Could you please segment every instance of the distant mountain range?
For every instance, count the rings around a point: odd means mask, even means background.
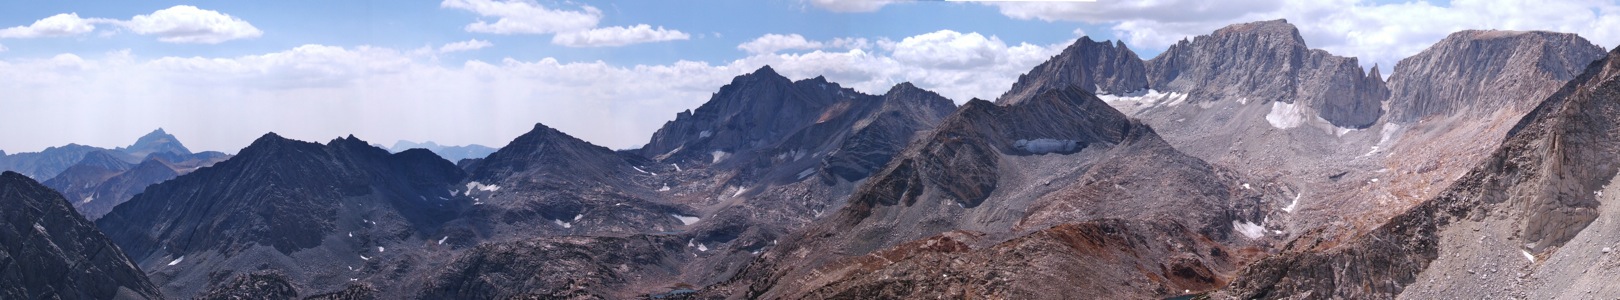
[[[481,145],[473,144],[462,146],[442,146],[430,141],[419,143],[410,141],[400,140],[395,143],[392,147],[386,147],[390,152],[397,153],[412,149],[426,149],[452,162],[459,162],[465,159],[474,159],[483,158],[495,152],[497,149]],[[380,145],[372,144],[379,148],[386,148]]]
[[[1021,77],[997,100],[972,99],[961,105],[905,82],[877,95],[861,93],[820,77],[792,81],[769,66],[735,77],[696,109],[676,113],[641,149],[609,150],[541,124],[499,149],[399,142],[389,149],[349,136],[315,144],[266,133],[234,156],[190,152],[161,130],[118,150],[72,145],[4,156],[0,165],[21,171],[0,175],[0,202],[10,227],[0,229],[5,298],[550,299],[824,299],[990,298],[995,299],[1334,298],[1617,298],[1613,206],[1620,149],[1620,56],[1569,33],[1464,30],[1397,64],[1387,81],[1376,66],[1364,72],[1357,59],[1309,48],[1292,24],[1279,20],[1232,25],[1179,43],[1145,61],[1123,43],[1082,39]],[[95,222],[72,214],[71,204]]]

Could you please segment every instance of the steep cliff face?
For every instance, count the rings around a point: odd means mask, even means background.
[[[1321,50],[1309,49],[1295,27],[1282,20],[1230,25],[1211,34],[1181,41],[1146,63],[1149,85],[1155,90],[1185,93],[1200,101],[1238,100],[1297,104],[1312,108],[1316,114],[1336,126],[1350,128],[1367,128],[1382,116],[1381,102],[1388,97],[1388,91],[1374,73],[1363,73],[1356,58],[1336,56]]]
[[[1169,296],[1169,289],[1208,289],[1227,279],[1243,259],[1229,254],[1265,243],[1271,230],[1263,220],[1276,202],[1265,202],[1264,186],[1251,189],[1233,186],[1244,180],[1173,150],[1143,124],[1133,122],[1080,88],[1071,86],[1003,107],[980,100],[970,101],[924,137],[916,141],[850,196],[849,205],[767,251],[731,281],[707,291],[737,297],[1052,297],[1095,296],[1142,297]],[[1087,280],[1122,281],[1129,285],[1106,292],[1052,293],[1039,282],[1065,276]],[[1168,238],[1189,241],[1182,250],[1195,252],[1181,257],[1162,245],[1098,245],[1101,231],[1128,240]],[[1161,264],[1202,271],[1183,272],[1157,267]],[[1061,265],[1090,271],[1063,272]],[[1187,281],[1166,282],[1165,277],[1191,278]],[[1037,263],[1022,260],[1031,257],[1050,258]],[[1130,221],[1105,221],[1113,217]]]
[[[1095,94],[1121,95],[1146,89],[1149,85],[1146,75],[1146,68],[1142,60],[1122,42],[1094,41],[1088,37],[1082,37],[1064,51],[1019,77],[1011,89],[996,100],[997,104],[1012,104],[1051,90],[1058,90],[1073,86]]]
[[[1620,296],[1620,292],[1598,282],[1613,282],[1620,274],[1612,249],[1620,239],[1613,234],[1620,209],[1615,209],[1617,159],[1620,153],[1620,82],[1613,79],[1620,71],[1620,52],[1611,52],[1539,104],[1510,131],[1508,139],[1488,158],[1440,195],[1394,217],[1370,233],[1338,246],[1305,237],[1294,241],[1286,252],[1263,260],[1245,270],[1242,277],[1220,296],[1277,298],[1298,297],[1389,298],[1398,296],[1416,298],[1453,297],[1476,298],[1609,298]]]
[[[7,171],[0,176],[0,217],[6,224],[0,227],[0,266],[0,298],[10,299],[163,299],[158,289],[149,282],[145,274],[108,239],[89,222],[75,212],[67,200],[54,191],[21,174]]]
[[[1389,83],[1392,94],[1390,101],[1390,121],[1411,123],[1430,116],[1460,114],[1484,115],[1502,109],[1527,110],[1581,72],[1586,65],[1604,55],[1602,48],[1575,34],[1537,31],[1496,31],[1467,30],[1454,33],[1422,52],[1398,62]]]

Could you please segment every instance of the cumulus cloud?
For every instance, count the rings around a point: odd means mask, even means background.
[[[75,13],[64,13],[38,20],[27,26],[18,26],[0,29],[0,38],[29,38],[70,36],[88,33],[95,29],[95,24],[110,21],[103,19],[89,19],[81,18]]]
[[[691,39],[689,34],[676,30],[642,24],[631,26],[596,27],[603,17],[602,11],[595,7],[583,4],[576,10],[552,9],[531,1],[521,0],[443,0],[440,7],[470,11],[483,17],[496,18],[494,22],[481,19],[464,27],[467,32],[502,34],[554,34],[552,44],[572,47],[613,47],[633,44]]]
[[[819,41],[809,40],[798,34],[767,34],[753,40],[738,45],[737,49],[753,54],[770,54],[785,50],[808,50],[829,48],[848,49],[864,49],[872,47],[872,43],[864,38],[836,38],[830,41]]]
[[[565,10],[548,8],[538,3],[516,0],[507,1],[491,0],[445,0],[439,5],[443,8],[459,9],[469,11],[484,17],[495,18],[494,23],[481,19],[464,27],[466,31],[483,33],[504,34],[544,34],[583,30],[595,27],[602,17],[602,12],[597,8],[582,4],[579,10]]]
[[[638,43],[656,42],[678,40],[686,40],[690,38],[689,34],[676,30],[671,30],[660,27],[654,28],[646,24],[640,24],[635,26],[627,27],[620,26],[597,28],[587,30],[559,33],[553,36],[552,43],[554,44],[572,47],[606,47],[621,46]]]
[[[1221,2],[1184,0],[1160,1],[1101,1],[1089,3],[1015,2],[985,3],[997,7],[1002,14],[1017,19],[1056,21],[1070,21],[1110,25],[1114,34],[1139,49],[1161,49],[1182,39],[1211,32],[1223,26],[1235,23],[1284,18],[1298,27],[1309,45],[1341,55],[1359,57],[1364,64],[1392,65],[1400,59],[1417,53],[1453,32],[1468,29],[1541,30],[1577,33],[1601,45],[1614,47],[1620,40],[1620,5],[1610,1],[1579,1],[1454,0],[1440,5],[1424,1],[1387,3],[1358,0],[1296,1],[1263,0],[1259,1]]]
[[[482,144],[499,147],[541,122],[588,141],[614,148],[640,147],[656,129],[678,112],[697,107],[732,78],[768,64],[793,80],[821,76],[866,93],[879,94],[907,80],[961,102],[971,98],[994,98],[1004,91],[1019,75],[1062,49],[1068,42],[1042,46],[1026,44],[1008,45],[993,36],[941,31],[889,42],[886,49],[811,50],[803,53],[759,53],[720,64],[686,61],[657,65],[616,65],[600,61],[566,62],[555,59],[475,61],[444,65],[433,50],[307,45],[269,53],[228,57],[168,57],[142,58],[127,51],[81,57],[68,53],[45,59],[0,59],[0,90],[9,91],[0,118],[6,124],[55,124],[52,131],[0,131],[0,146],[9,152],[32,151],[72,142],[111,147],[121,145],[153,128],[163,127],[199,149],[236,151],[267,131],[302,140],[324,140],[351,133],[370,141],[431,140],[444,144]],[[62,115],[96,122],[62,122]],[[929,53],[944,57],[930,60],[918,57]]]
[[[438,53],[448,53],[466,51],[476,50],[493,46],[492,43],[484,40],[474,39],[470,40],[450,43],[445,44],[438,48]]]
[[[138,15],[126,22],[119,23],[137,34],[157,36],[160,41],[174,43],[194,43],[215,44],[230,40],[260,37],[263,32],[242,19],[215,11],[202,9],[187,5],[179,5],[144,15]]]
[[[835,12],[874,12],[889,4],[904,2],[908,2],[911,0],[808,0],[811,4],[819,8]]]
[[[258,37],[262,35],[261,31],[244,20],[219,12],[186,5],[178,5],[145,15],[137,15],[128,20],[93,18],[81,18],[75,13],[59,14],[39,20],[30,25],[0,29],[0,38],[27,38],[72,36],[90,33],[96,29],[96,24],[109,24],[119,26],[141,35],[156,35],[160,41],[174,43],[196,43],[215,44],[231,40]]]

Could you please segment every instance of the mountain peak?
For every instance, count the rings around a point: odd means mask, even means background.
[[[1275,19],[1277,20],[1260,21],[1230,25],[1217,30],[1212,34],[1216,36],[1227,35],[1251,35],[1274,36],[1282,36],[1298,42],[1303,43],[1303,39],[1296,27],[1289,23],[1284,19]]]
[[[1454,33],[1419,53],[1398,62],[1388,82],[1392,93],[1389,102],[1391,120],[1397,122],[1414,122],[1426,117],[1466,112],[1486,115],[1500,108],[1529,109],[1582,71],[1591,62],[1603,57],[1604,49],[1575,34],[1538,31],[1467,30]],[[1458,87],[1440,89],[1434,87]]]
[[[765,76],[769,75],[776,76],[781,76],[769,65],[765,65],[758,69],[753,72],[749,73],[749,75],[754,75]]]
[[[1069,86],[1076,86],[1088,92],[1099,94],[1123,94],[1141,90],[1149,87],[1148,70],[1141,59],[1121,42],[1096,41],[1088,37],[1081,37],[1058,54],[1020,77],[1007,92],[997,99],[997,103],[1006,104],[1019,102],[1048,91],[1063,89]]]
[[[162,152],[168,152],[185,155],[190,155],[192,152],[185,148],[176,137],[168,133],[163,128],[159,128],[151,132],[142,136],[133,144],[119,150],[137,157],[144,157],[153,153]]]

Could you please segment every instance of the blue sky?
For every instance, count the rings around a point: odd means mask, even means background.
[[[299,0],[267,2],[215,1],[0,1],[0,91],[0,150],[16,153],[71,143],[114,148],[160,126],[196,149],[234,152],[266,132],[315,142],[350,134],[382,145],[404,140],[501,146],[541,122],[591,142],[618,149],[639,147],[656,128],[680,111],[697,107],[730,79],[769,64],[793,79],[821,76],[866,93],[881,93],[899,82],[911,82],[960,102],[998,96],[1021,74],[1060,51],[1082,33],[1098,40],[1123,40],[1143,58],[1151,58],[1172,43],[1234,23],[1285,18],[1298,27],[1309,45],[1340,55],[1359,57],[1364,67],[1391,66],[1449,34],[1462,29],[1546,30],[1577,33],[1606,48],[1620,41],[1620,6],[1613,1],[1555,1],[1463,0],[1442,2],[1329,0],[1311,1],[1266,0],[1227,2],[1197,0],[1002,2],[885,1],[871,0],[643,1],[455,0],[396,2]]]

